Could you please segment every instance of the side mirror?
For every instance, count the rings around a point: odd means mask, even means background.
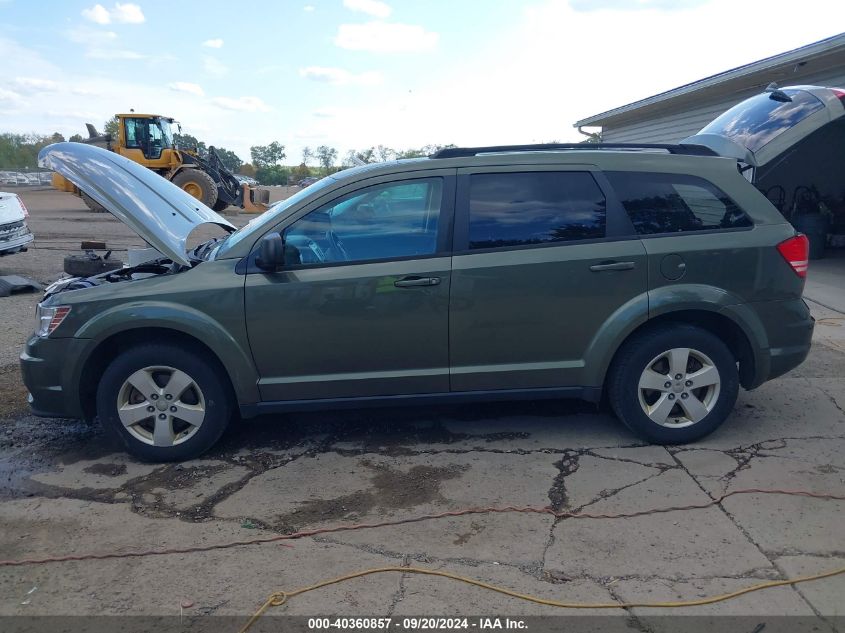
[[[258,267],[267,272],[275,272],[281,268],[284,263],[284,254],[285,248],[283,239],[279,233],[272,233],[263,237],[258,246],[258,251],[255,262]]]

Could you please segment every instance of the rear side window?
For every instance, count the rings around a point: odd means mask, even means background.
[[[698,177],[685,175],[635,172],[605,172],[629,216],[638,234],[654,234],[749,227],[753,224],[746,214],[722,191],[710,182]]]
[[[472,174],[470,184],[469,223],[469,249],[478,249],[536,245],[575,240],[594,239],[605,237],[606,202],[603,194],[590,173],[586,172],[519,172],[517,173]]]

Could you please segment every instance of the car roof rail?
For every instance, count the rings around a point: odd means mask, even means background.
[[[475,156],[481,154],[555,151],[562,150],[580,150],[584,151],[607,150],[643,151],[663,150],[671,154],[709,156],[719,156],[716,152],[709,148],[702,145],[686,144],[647,144],[625,143],[547,143],[543,144],[507,145],[480,147],[462,147],[444,148],[431,155],[432,159],[450,158]]]

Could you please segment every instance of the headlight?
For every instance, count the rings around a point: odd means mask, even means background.
[[[47,307],[43,306],[39,303],[36,309],[36,334],[40,337],[47,337],[58,327],[69,313],[71,309],[69,306],[61,306]]]

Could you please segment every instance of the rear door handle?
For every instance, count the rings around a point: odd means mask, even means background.
[[[409,276],[394,282],[394,287],[419,287],[434,286],[438,285],[441,281],[439,277],[429,277]]]
[[[616,271],[631,270],[635,268],[635,262],[608,262],[606,263],[596,264],[590,266],[590,270],[594,272],[609,271]]]

